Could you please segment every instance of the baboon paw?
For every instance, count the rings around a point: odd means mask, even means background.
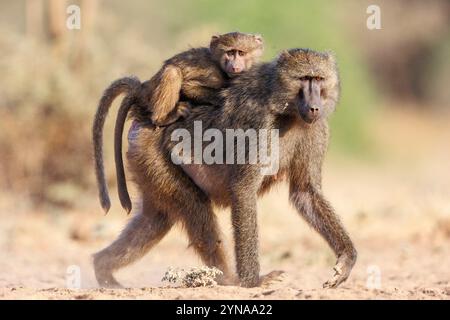
[[[285,278],[286,272],[281,270],[274,270],[276,271],[272,271],[267,274],[260,277],[259,284],[262,288],[263,287],[269,286],[275,283],[280,282]]]
[[[355,261],[347,259],[344,255],[344,257],[339,258],[337,263],[336,264],[333,268],[334,272],[335,272],[333,276],[327,281],[323,284],[323,288],[336,288],[348,278],[354,264],[354,262]]]
[[[345,281],[347,277],[344,277],[341,273],[341,271],[340,271],[335,268],[334,267],[335,273],[332,278],[331,278],[323,284],[323,288],[334,288],[338,287],[341,283]]]
[[[179,106],[179,108],[177,112],[178,115],[183,118],[186,118],[190,115],[191,111],[190,107],[186,106],[182,105],[184,106]]]
[[[124,289],[125,287],[120,284],[121,283],[115,282],[111,283],[107,282],[109,283],[103,283],[102,282],[101,287],[109,289]]]
[[[98,279],[99,286],[103,288],[114,289],[124,289],[124,287],[112,277],[108,277],[108,279]]]

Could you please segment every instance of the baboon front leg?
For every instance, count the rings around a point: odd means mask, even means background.
[[[227,264],[219,229],[216,217],[209,203],[206,204],[197,202],[196,208],[188,213],[184,212],[182,216],[182,220],[190,241],[190,245],[194,248],[206,265],[210,267],[215,267],[219,269],[223,272],[223,276],[218,277],[217,281],[221,284],[231,284],[232,278]]]
[[[291,192],[290,196],[292,201],[299,212],[312,227],[321,234],[333,250],[337,257],[337,262],[334,268],[335,273],[333,277],[323,284],[325,288],[335,288],[347,279],[356,261],[357,253],[355,248],[350,238],[336,214],[331,206],[321,193],[312,187],[305,191],[294,190],[291,184]]]
[[[261,179],[257,173],[247,166],[246,170],[242,170],[238,173],[239,179],[233,183],[232,192],[232,223],[234,234],[235,245],[236,265],[238,276],[242,286],[247,287],[254,287],[260,284],[259,274],[260,270],[258,250],[257,204],[257,190]]]
[[[93,260],[96,279],[101,287],[121,287],[114,277],[113,272],[134,262],[143,256],[166,235],[173,225],[173,222],[163,213],[155,211],[147,212],[151,209],[147,207],[143,210],[147,210],[146,214],[136,213],[129,222],[118,238],[110,245],[104,249],[96,253]]]

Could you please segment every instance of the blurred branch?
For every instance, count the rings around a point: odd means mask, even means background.
[[[44,7],[43,0],[27,0],[26,3],[26,33],[28,37],[33,38],[41,38],[43,31],[43,9]]]
[[[82,24],[79,36],[77,42],[77,52],[75,60],[75,66],[84,67],[87,51],[89,41],[94,29],[95,21],[97,17],[98,5],[98,0],[81,0],[82,18]]]
[[[66,0],[48,0],[48,32],[50,39],[55,42],[59,42],[63,38],[65,25],[65,16]]]

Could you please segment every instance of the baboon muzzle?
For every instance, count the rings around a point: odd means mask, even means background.
[[[313,78],[307,78],[302,80],[302,85],[299,92],[299,107],[298,105],[300,115],[303,120],[308,123],[312,123],[319,119],[322,114],[323,106],[321,98],[321,88],[320,81]]]

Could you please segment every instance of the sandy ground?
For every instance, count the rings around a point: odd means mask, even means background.
[[[448,145],[450,134],[446,121],[424,124],[413,117],[402,122],[392,120],[396,127],[374,128],[379,134],[383,150],[392,154],[390,160],[370,160],[364,163],[344,159],[328,161],[324,171],[324,191],[342,218],[359,251],[358,261],[348,281],[336,289],[322,289],[322,285],[331,275],[335,259],[324,241],[308,227],[288,203],[286,186],[282,185],[259,201],[260,251],[262,274],[281,269],[286,272],[274,281],[259,288],[246,289],[232,286],[218,286],[210,288],[176,288],[160,281],[168,267],[186,267],[202,265],[190,248],[183,232],[176,228],[142,260],[118,272],[117,277],[122,284],[131,288],[114,290],[97,288],[91,264],[91,254],[110,243],[118,234],[128,218],[120,209],[117,198],[113,198],[112,212],[104,217],[94,196],[80,208],[62,212],[45,210],[31,213],[25,207],[19,207],[12,197],[4,197],[0,203],[0,299],[273,299],[450,299],[450,150],[438,146]],[[232,262],[232,242],[228,211],[218,212],[230,259]],[[78,269],[81,289],[69,289],[74,283]]]

